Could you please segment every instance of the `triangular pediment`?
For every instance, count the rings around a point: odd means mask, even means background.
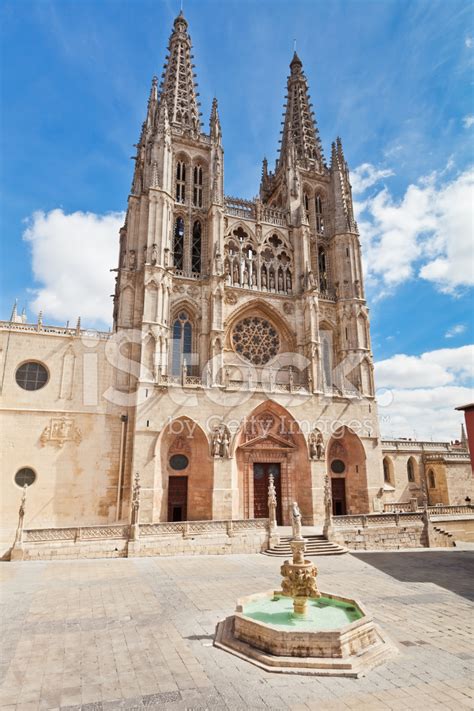
[[[272,433],[256,437],[246,442],[246,443],[240,447],[245,450],[254,449],[275,449],[292,450],[296,448],[293,442],[290,441]]]

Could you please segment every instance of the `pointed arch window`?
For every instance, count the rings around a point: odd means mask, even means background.
[[[172,375],[180,375],[185,364],[188,375],[192,371],[190,366],[192,353],[192,325],[187,310],[180,311],[173,323],[172,330],[172,360],[171,365]]]
[[[390,460],[386,457],[383,460],[383,464],[384,482],[390,484],[392,483],[392,479],[391,464]]]
[[[323,207],[323,203],[322,199],[320,195],[316,195],[315,200],[316,227],[317,234],[324,234],[324,222]]]
[[[178,217],[175,222],[173,246],[173,257],[174,267],[179,270],[183,270],[184,258],[184,239],[185,225],[183,217]]]
[[[176,202],[184,204],[185,200],[186,192],[186,165],[184,161],[178,161],[176,165]]]
[[[415,482],[415,475],[413,461],[411,458],[407,461],[407,476],[408,482],[412,482],[411,483]]]
[[[203,184],[203,170],[201,166],[195,166],[193,173],[193,205],[196,207],[202,207],[203,202],[202,198]]]
[[[319,280],[319,287],[321,292],[327,292],[328,288],[327,263],[326,251],[321,246],[318,251],[318,258]]]
[[[195,221],[193,226],[192,237],[192,252],[191,256],[192,272],[197,273],[201,273],[201,258],[202,230],[200,221]]]
[[[431,468],[428,472],[428,482],[429,488],[436,488],[436,483],[435,474],[433,470]]]
[[[309,203],[309,198],[307,193],[304,193],[303,200],[304,200],[304,204],[305,214],[308,221],[309,221],[310,214]]]

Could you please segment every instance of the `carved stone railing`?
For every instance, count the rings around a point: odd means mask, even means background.
[[[402,512],[400,513],[392,513],[357,515],[333,516],[333,525],[338,528],[363,528],[372,527],[395,526],[422,522],[422,512]]]
[[[276,208],[267,207],[262,209],[261,218],[262,222],[285,227],[287,224],[287,211]]]
[[[442,442],[420,441],[403,439],[395,440],[382,439],[382,450],[411,451],[423,451],[426,461],[431,457],[436,458],[435,452],[448,453],[450,457],[462,459],[469,458],[469,453],[467,449],[464,450],[458,446],[447,442]]]
[[[182,270],[174,269],[173,274],[177,277],[181,277],[189,279],[197,280],[203,277],[203,274],[202,274],[198,272],[190,272]]]
[[[428,507],[430,514],[437,515],[474,515],[474,506],[470,505],[440,505],[433,505]],[[412,511],[410,502],[393,502],[384,504],[384,513],[395,513],[410,512]],[[422,507],[418,506],[416,511],[422,511]]]
[[[441,459],[444,461],[451,461],[456,460],[470,462],[470,455],[467,450],[463,452],[452,451],[448,451],[444,452],[434,453],[429,454],[425,453],[423,455],[423,462],[433,462],[438,461]]]
[[[255,203],[256,202],[233,197],[227,196],[225,198],[225,207],[227,214],[248,219],[255,219],[256,216]]]
[[[45,326],[45,325],[17,323],[8,321],[0,321],[0,329],[5,330],[28,332],[39,332],[43,334],[48,334],[71,337],[76,336],[86,337],[92,339],[105,340],[109,338],[111,334],[107,332],[85,329],[79,329],[67,327]]]
[[[231,520],[219,520],[172,522],[144,523],[139,524],[140,538],[175,536],[187,537],[201,535],[224,534],[232,536],[239,532],[252,531],[267,531],[269,521],[265,518],[257,519]],[[77,527],[30,529],[23,530],[23,543],[43,543],[60,541],[74,543],[85,541],[116,539],[129,539],[131,527],[127,524],[119,524],[115,525],[108,525]]]

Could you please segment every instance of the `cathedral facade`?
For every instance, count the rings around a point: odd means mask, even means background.
[[[140,332],[140,343],[128,344],[128,358],[137,360],[136,375],[124,371],[117,387],[128,392],[136,390],[139,403],[130,414],[132,471],[139,471],[144,488],[149,491],[148,514],[153,519],[252,517],[265,514],[269,475],[273,474],[281,504],[280,521],[288,524],[288,504],[298,499],[305,521],[313,523],[322,513],[323,480],[328,465],[333,474],[333,497],[339,513],[368,511],[383,482],[368,314],[365,300],[359,238],[353,212],[349,173],[339,138],[332,146],[330,164],[326,163],[311,107],[302,62],[295,53],[291,62],[281,146],[273,173],[264,160],[259,197],[251,202],[224,196],[224,157],[217,101],[213,102],[208,133],[202,132],[187,23],[182,14],[175,20],[161,82],[154,78],[137,151],[135,170],[126,221],[120,237],[120,259],[116,282],[114,328],[117,333]],[[178,412],[182,428],[174,421]]]
[[[208,133],[202,130],[188,25],[182,14],[175,19],[161,82],[154,77],[138,145],[125,223],[120,232],[112,335],[76,330],[24,325],[16,314],[1,330],[6,434],[11,445],[5,453],[5,465],[17,478],[7,482],[6,507],[16,512],[18,485],[31,482],[31,526],[128,521],[132,481],[138,472],[141,485],[141,522],[254,519],[268,516],[267,490],[271,478],[277,491],[277,523],[289,524],[291,502],[298,501],[306,525],[323,522],[325,476],[330,480],[334,515],[366,513],[383,509],[384,502],[407,496],[407,481],[421,498],[422,461],[409,481],[402,472],[399,487],[384,463],[375,397],[369,319],[365,297],[358,229],[354,218],[349,173],[340,138],[333,143],[329,162],[324,159],[301,61],[295,53],[290,65],[281,146],[273,172],[264,159],[259,196],[250,201],[225,196],[223,139],[216,100],[212,106]]]

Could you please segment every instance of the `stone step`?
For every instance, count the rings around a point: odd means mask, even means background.
[[[305,556],[312,557],[320,555],[340,555],[346,553],[347,549],[326,539],[321,535],[302,536],[304,537],[306,544]],[[291,557],[292,553],[290,543],[292,537],[286,536],[280,538],[279,544],[262,552],[266,555],[277,557]]]

